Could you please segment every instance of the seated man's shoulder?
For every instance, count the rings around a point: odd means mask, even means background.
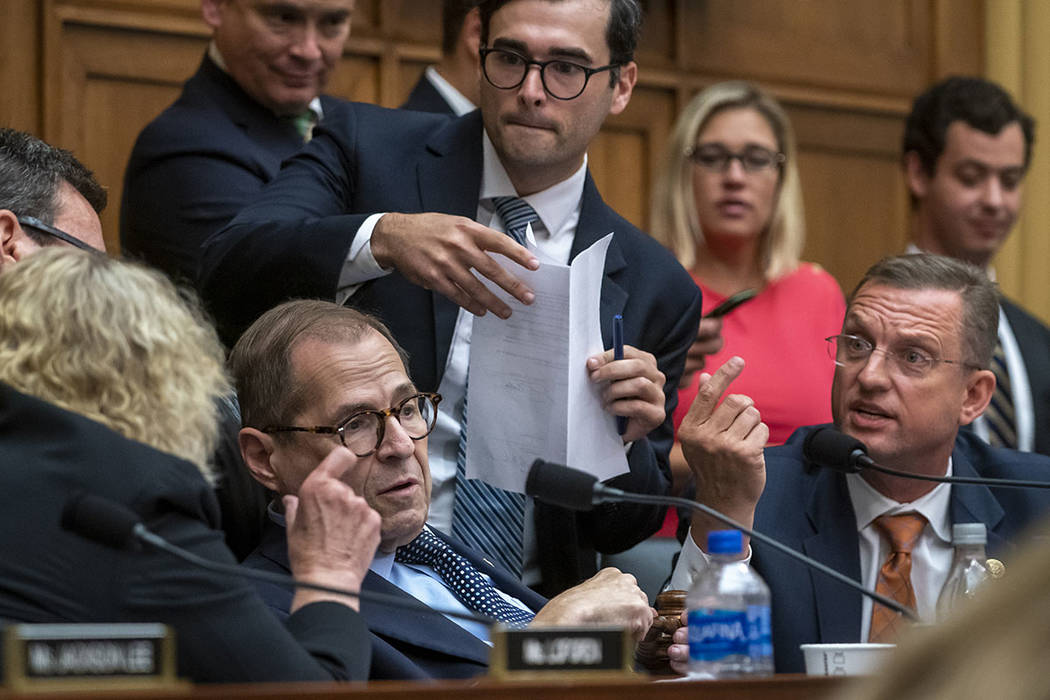
[[[991,446],[970,430],[960,430],[956,440],[956,447],[970,462],[976,472],[982,477],[1050,481],[1050,457],[1038,453],[1021,451]],[[1044,491],[1050,500],[1050,489]]]

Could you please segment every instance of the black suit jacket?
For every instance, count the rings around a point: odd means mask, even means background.
[[[399,108],[403,109],[456,116],[454,111],[424,73],[420,77],[407,99]]]
[[[196,282],[200,246],[209,235],[221,229],[278,171],[282,161],[300,149],[304,142],[289,119],[280,119],[250,96],[206,55],[197,71],[186,83],[178,99],[140,132],[126,170],[120,220],[121,249],[126,255],[144,260],[175,279],[191,283]],[[338,100],[322,95],[322,108],[325,112]]]
[[[489,646],[438,612],[429,613],[362,599],[360,609],[371,633],[372,645],[372,664],[369,679],[389,679],[466,678],[486,673],[489,662]],[[536,612],[546,604],[546,600],[521,584],[510,573],[497,568],[465,545],[435,530],[435,534],[472,563],[477,569],[491,578],[498,589],[520,600]],[[272,522],[268,522],[261,545],[242,563],[245,567],[290,575],[285,529]],[[291,588],[258,581],[256,586],[261,597],[280,618],[286,618],[292,597]],[[363,582],[362,591],[379,593],[412,603],[420,602],[371,570]]]
[[[855,579],[860,580],[859,541],[855,517],[844,474],[817,467],[802,457],[802,443],[811,428],[799,428],[784,445],[765,450],[767,482],[756,510],[754,529],[775,536],[779,541]],[[860,594],[830,578],[812,570],[761,543],[752,540],[752,564],[771,589],[775,664],[778,672],[798,673],[804,671],[801,643],[834,643],[866,641],[860,639],[862,602]],[[952,523],[982,522],[988,529],[988,554],[1008,561],[1007,547],[1027,526],[1050,514],[1050,492],[1038,489],[992,489],[982,486],[952,485],[950,511]],[[1050,457],[990,447],[970,431],[960,431],[953,453],[954,475],[1037,480],[1045,479]]]
[[[1006,299],[1001,299],[1000,303],[1020,349],[1028,377],[1033,401],[1035,434],[1034,451],[1050,456],[1050,328],[1016,304]]]
[[[306,149],[286,163],[278,177],[226,228],[206,243],[202,263],[202,289],[220,325],[231,338],[267,309],[290,297],[334,298],[340,271],[356,231],[371,212],[441,212],[474,218],[477,212],[482,166],[481,114],[477,111],[451,121],[444,117],[350,103],[331,113]],[[700,312],[700,291],[669,252],[606,206],[588,174],[570,259],[610,232],[615,232],[606,259],[600,306],[604,346],[612,347],[612,317],[619,312],[624,318],[625,342],[652,353],[665,377],[666,420],[646,438],[635,442],[629,454],[630,472],[611,481],[616,487],[647,493],[665,493],[669,486],[668,454],[674,434],[671,419],[686,353],[696,333]],[[650,536],[660,526],[664,508],[607,503],[592,513],[576,514],[539,503],[535,509],[544,594],[553,595],[595,573],[595,552],[619,552]],[[445,367],[459,308],[451,300],[415,285],[396,272],[365,284],[349,302],[380,317],[409,354],[411,379],[424,391],[437,391]]]
[[[326,601],[304,606],[281,625],[244,580],[201,570],[150,547],[135,551],[113,549],[65,531],[60,525],[64,505],[70,496],[84,490],[132,508],[152,531],[206,559],[233,565],[234,561],[217,528],[218,508],[209,486],[194,465],[121,436],[99,424],[0,384],[0,488],[12,496],[0,513],[0,620],[40,623],[162,622],[175,629],[179,674],[197,682],[299,681],[366,678],[370,655],[367,631],[359,615],[346,606]]]

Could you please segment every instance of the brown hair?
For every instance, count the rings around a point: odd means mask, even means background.
[[[392,344],[407,368],[407,356],[385,325],[375,318],[348,307],[322,300],[293,300],[282,304],[268,311],[255,321],[239,339],[230,354],[229,363],[240,403],[243,425],[261,429],[268,425],[282,425],[291,422],[303,408],[309,387],[295,385],[290,356],[298,344],[309,338],[331,343],[341,342],[352,343],[360,341],[369,332],[377,332]]]

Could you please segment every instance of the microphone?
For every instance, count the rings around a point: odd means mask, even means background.
[[[916,612],[888,597],[866,588],[860,583],[822,563],[803,554],[766,535],[746,527],[720,512],[701,503],[684,498],[628,492],[599,483],[595,476],[569,467],[536,459],[533,464],[526,481],[526,494],[543,501],[573,510],[589,510],[595,505],[611,502],[630,502],[646,504],[681,506],[702,512],[732,528],[844,584],[913,621],[919,621]]]
[[[436,608],[410,598],[403,598],[371,591],[354,591],[300,580],[288,575],[251,569],[209,560],[174,544],[148,529],[138,514],[126,506],[113,500],[84,492],[79,492],[71,497],[64,506],[61,519],[61,528],[85,538],[118,550],[139,551],[143,543],[168,553],[195,566],[217,573],[310,589],[421,612],[435,613],[491,625],[498,621],[490,617],[474,613]]]
[[[811,431],[806,437],[803,444],[803,454],[807,459],[820,466],[827,467],[848,473],[856,473],[874,463],[867,454],[867,448],[862,442],[831,427],[822,427]]]
[[[942,483],[977,485],[1001,488],[1050,488],[1050,482],[978,477],[948,476],[934,476],[907,472],[881,466],[867,455],[867,448],[862,442],[843,433],[833,426],[824,426],[811,431],[806,437],[803,443],[803,454],[806,459],[820,466],[847,473],[856,473],[864,469],[870,469],[897,477]]]

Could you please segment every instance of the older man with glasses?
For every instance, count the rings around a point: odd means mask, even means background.
[[[653,611],[632,576],[606,568],[591,579],[548,602],[466,545],[425,526],[431,490],[426,440],[435,424],[440,395],[418,391],[407,373],[404,355],[384,325],[362,313],[330,302],[301,300],[286,303],[264,314],[239,340],[229,358],[244,414],[240,442],[246,464],[259,482],[282,497],[295,496],[306,479],[333,450],[345,446],[355,458],[342,479],[381,516],[380,545],[365,580],[344,582],[403,603],[399,606],[363,600],[360,608],[374,640],[370,678],[468,677],[486,672],[490,647],[489,624],[444,616],[439,611],[480,614],[516,628],[530,624],[551,625],[609,624],[626,626],[638,639],[652,623]],[[276,499],[270,506],[270,521],[259,548],[244,561],[249,567],[288,574],[292,569],[286,536],[284,502]],[[292,588],[263,584],[259,593],[282,618],[292,606]],[[422,603],[437,610],[409,611],[403,606]]]
[[[107,202],[107,193],[97,182],[90,171],[69,152],[52,146],[28,134],[9,128],[0,128],[0,267],[15,263],[44,246],[55,245],[68,245],[87,250],[104,251],[105,247],[99,216]]]
[[[706,504],[809,555],[915,610],[920,619],[932,623],[938,594],[946,579],[952,558],[952,524],[978,522],[987,527],[989,555],[1004,558],[1003,550],[1026,526],[1050,512],[1050,494],[1042,489],[1003,489],[932,482],[867,471],[851,475],[819,468],[804,455],[803,442],[814,428],[800,428],[785,445],[763,450],[769,432],[748,397],[732,393],[721,400],[730,383],[746,369],[741,358],[732,358],[712,375],[701,376],[701,390],[678,431],[687,461],[697,479],[697,496]],[[886,259],[871,267],[849,298],[841,334],[826,339],[836,367],[830,398],[835,427],[864,444],[875,463],[913,475],[985,477],[1046,481],[1050,474],[1050,458],[990,446],[962,427],[971,423],[987,407],[996,383],[990,367],[998,320],[997,291],[982,270],[951,258],[921,254]],[[751,542],[751,563],[770,584],[775,664],[778,672],[802,672],[801,643],[892,642],[905,624],[901,617],[833,580],[816,573],[760,543]],[[671,582],[674,588],[685,588],[705,560],[706,534],[723,526],[703,515],[696,515]],[[683,643],[671,647],[671,660],[684,670],[688,650]],[[684,643],[686,631],[675,639]]]
[[[606,118],[626,109],[638,74],[633,58],[642,14],[636,0],[490,0],[479,5],[482,30],[480,109],[456,120],[354,104],[329,115],[314,139],[235,220],[206,244],[203,259],[203,293],[229,339],[267,308],[294,297],[335,299],[378,314],[409,354],[412,378],[420,390],[442,394],[428,456],[435,484],[429,523],[437,529],[457,535],[522,577],[523,582],[552,596],[595,572],[595,552],[617,553],[645,539],[661,525],[662,508],[621,506],[581,515],[525,500],[522,494],[492,491],[482,480],[465,478],[460,448],[471,416],[465,404],[473,316],[490,312],[507,319],[512,310],[480,281],[486,277],[523,303],[532,304],[535,295],[518,276],[539,266],[538,255],[564,264],[612,231],[601,288],[600,315],[604,347],[612,348],[613,316],[623,315],[626,359],[614,360],[612,351],[587,359],[590,380],[602,387],[607,412],[626,419],[623,441],[630,468],[614,485],[639,492],[662,493],[669,488],[670,417],[685,356],[700,319],[699,290],[669,253],[603,203],[587,167],[587,150]],[[531,222],[535,253],[526,246],[524,228]],[[497,254],[510,261],[507,270],[496,261]]]

